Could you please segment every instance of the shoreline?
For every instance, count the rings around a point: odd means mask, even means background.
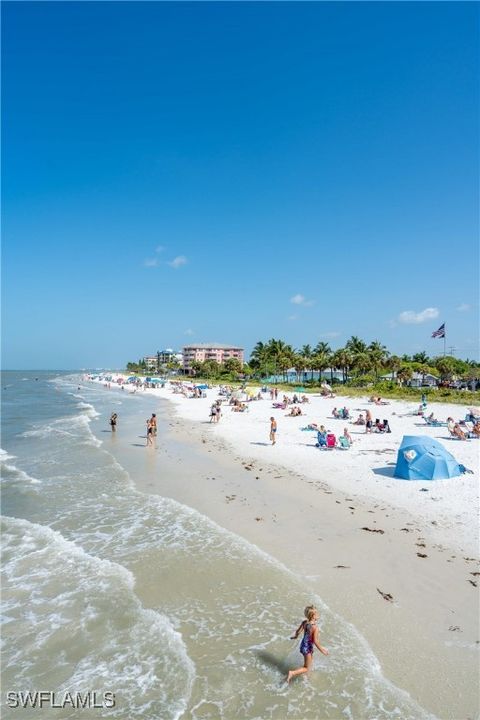
[[[209,403],[201,400],[176,402],[177,397],[161,391],[147,391],[154,399],[173,400],[166,405],[173,411],[167,436],[158,438],[159,444],[176,447],[178,452],[185,452],[185,445],[192,447],[193,458],[177,457],[181,467],[188,463],[189,471],[182,481],[180,472],[173,478],[153,479],[149,476],[135,480],[139,490],[171,497],[205,514],[220,525],[259,547],[302,578],[311,589],[322,597],[331,610],[350,622],[365,638],[380,662],[384,674],[392,682],[409,693],[420,705],[440,718],[473,718],[478,712],[478,590],[469,582],[477,568],[470,555],[453,550],[433,538],[429,528],[403,508],[343,490],[327,480],[311,479],[300,470],[294,471],[274,461],[273,453],[260,461],[254,451],[248,456],[217,431],[223,426],[211,425],[205,415]],[[184,417],[193,412],[188,408],[196,408],[203,413],[203,422]],[[363,527],[384,532],[367,532]],[[393,596],[391,602],[381,594]],[[200,478],[194,467],[200,468]]]

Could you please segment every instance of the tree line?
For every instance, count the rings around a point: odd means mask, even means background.
[[[315,372],[324,373],[329,369],[332,382],[334,371],[341,372],[343,383],[360,379],[378,382],[380,376],[389,373],[401,383],[407,383],[416,372],[424,377],[429,373],[443,382],[448,382],[455,378],[467,381],[480,379],[480,364],[470,360],[461,360],[452,356],[430,357],[424,352],[417,353],[412,356],[391,354],[385,346],[377,340],[368,344],[356,336],[352,336],[343,348],[332,350],[327,342],[319,342],[313,347],[307,344],[296,350],[290,345],[279,339],[271,339],[266,342],[258,341],[251,354],[249,366],[261,376],[280,375],[287,379],[287,370],[294,369],[299,379],[310,376],[312,380]]]
[[[471,360],[463,360],[450,356],[429,357],[425,352],[400,356],[390,353],[384,344],[376,340],[368,344],[356,336],[352,336],[343,348],[332,350],[327,342],[319,342],[314,346],[307,344],[296,350],[280,338],[257,342],[247,363],[241,364],[237,358],[229,358],[222,365],[213,360],[192,363],[192,375],[212,379],[230,379],[255,377],[261,379],[273,376],[281,376],[286,383],[288,379],[287,371],[293,368],[299,381],[314,381],[315,374],[330,372],[331,383],[335,381],[334,373],[341,373],[343,383],[363,385],[372,382],[378,382],[381,376],[388,374],[399,383],[405,385],[416,372],[424,379],[427,374],[437,377],[440,382],[447,384],[455,379],[470,382],[480,380],[480,364]],[[179,371],[181,367],[177,360],[156,367],[156,373]],[[137,363],[127,362],[127,371],[145,373],[147,369],[144,359]]]

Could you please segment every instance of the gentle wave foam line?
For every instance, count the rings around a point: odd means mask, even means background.
[[[78,687],[96,687],[99,678],[111,683],[113,678],[128,684],[121,689],[126,695],[137,698],[138,690],[152,694],[158,684],[158,691],[155,695],[161,695],[163,678],[157,676],[149,670],[141,671],[142,661],[136,656],[140,652],[150,654],[155,653],[155,635],[160,648],[166,641],[168,650],[180,655],[185,691],[182,697],[175,697],[175,711],[165,717],[178,720],[186,710],[195,677],[195,667],[187,651],[181,635],[172,626],[168,618],[153,610],[144,608],[134,593],[135,581],[133,574],[122,565],[90,555],[77,545],[66,539],[57,530],[25,520],[2,516],[3,554],[12,556],[3,560],[2,574],[13,586],[25,587],[29,581],[34,589],[37,582],[45,581],[45,572],[51,570],[50,566],[37,569],[40,574],[37,579],[26,562],[29,558],[37,564],[49,552],[49,561],[72,568],[72,562],[79,571],[87,591],[91,593],[95,588],[95,577],[99,578],[100,585],[104,585],[111,577],[116,579],[130,598],[137,615],[137,622],[127,630],[132,636],[130,642],[112,650],[111,644],[116,640],[108,637],[104,640],[106,657],[111,661],[102,662],[101,647],[87,654],[77,663],[73,673],[60,687],[60,691]],[[47,628],[38,627],[40,648],[48,639],[45,632],[50,635],[61,627],[60,615],[54,623],[55,607],[54,602],[48,621],[43,623]],[[136,677],[121,678],[125,664],[130,667],[137,663]],[[132,717],[144,717],[137,703],[128,714]],[[142,708],[148,712],[153,701],[148,701]],[[8,600],[4,598],[7,612],[12,613]],[[125,717],[125,708],[120,708],[118,717]],[[17,648],[15,663],[21,659]],[[118,712],[112,711],[109,716],[116,717]],[[75,591],[81,591],[82,581]],[[36,587],[37,602],[40,588]],[[67,596],[72,595],[67,586]],[[147,713],[145,717],[154,718]],[[146,641],[149,647],[143,647]]]

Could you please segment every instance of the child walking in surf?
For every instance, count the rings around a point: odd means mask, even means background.
[[[291,639],[297,639],[302,630],[304,633],[300,646],[300,651],[304,658],[304,666],[289,671],[285,680],[288,684],[292,678],[298,675],[306,673],[311,670],[313,662],[313,651],[315,646],[323,655],[329,655],[328,650],[324,647],[320,645],[318,628],[316,623],[319,617],[319,614],[315,606],[310,605],[305,608],[304,612],[306,619],[300,625]]]

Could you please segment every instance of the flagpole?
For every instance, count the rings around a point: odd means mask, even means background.
[[[444,325],[444,333],[443,337],[444,341],[444,358],[446,355],[446,325]]]

